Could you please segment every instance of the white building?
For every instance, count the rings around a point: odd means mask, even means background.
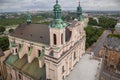
[[[120,33],[120,23],[117,23],[115,27],[116,32]]]

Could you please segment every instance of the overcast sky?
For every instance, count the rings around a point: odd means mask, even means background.
[[[17,11],[32,10],[52,10],[53,8],[54,3],[55,5],[55,0],[0,0],[0,12],[9,11]],[[83,8],[83,10],[120,10],[120,0],[80,0],[81,1],[81,5]],[[62,8],[62,10],[76,10],[76,6],[78,6],[78,2],[79,0],[59,0],[59,2]]]

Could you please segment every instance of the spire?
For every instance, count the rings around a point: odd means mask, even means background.
[[[56,4],[58,4],[58,0],[56,0]]]
[[[54,13],[54,21],[51,23],[49,27],[52,28],[50,27],[55,28],[61,28],[66,27],[66,23],[63,22],[62,17],[62,12],[61,7],[58,2],[58,0],[56,0],[56,5],[55,3],[53,11]]]
[[[61,7],[58,3],[58,0],[56,0],[56,4],[54,6],[54,11],[53,9],[54,13],[54,19],[61,19],[62,15],[60,14],[62,14]]]
[[[30,16],[29,12],[27,12],[26,19],[27,23],[31,23],[31,14]]]
[[[82,21],[83,20],[82,11],[82,7],[80,5],[80,0],[77,8],[77,17],[78,21]]]
[[[80,0],[79,1],[79,7],[80,5]]]

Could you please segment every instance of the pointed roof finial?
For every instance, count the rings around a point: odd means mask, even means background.
[[[80,5],[80,0],[79,1],[79,7]]]
[[[56,0],[56,4],[58,4],[58,0]]]

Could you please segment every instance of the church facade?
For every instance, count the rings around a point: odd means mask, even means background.
[[[58,2],[58,0],[56,0],[56,5],[55,3],[53,11],[54,13],[54,19],[52,23],[50,25],[36,24],[31,23],[30,15],[27,16],[27,23],[24,23],[18,26],[13,33],[9,35],[10,48],[11,52],[11,53],[5,61],[8,76],[9,80],[64,80],[66,76],[70,74],[71,70],[73,70],[73,69],[75,65],[80,59],[85,52],[86,34],[84,30],[85,25],[83,16],[82,15],[82,9],[80,5],[80,2],[77,8],[77,19],[73,20],[69,25],[62,20],[62,12],[61,7]]]

